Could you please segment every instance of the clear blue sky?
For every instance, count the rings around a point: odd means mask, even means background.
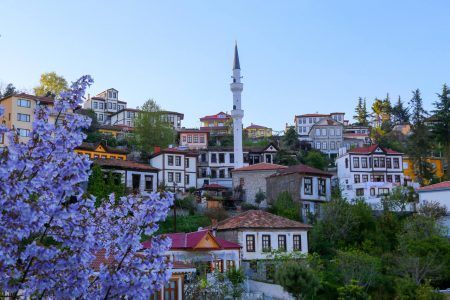
[[[118,88],[120,98],[127,100],[130,107],[141,105],[147,98],[153,98],[165,109],[185,113],[184,126],[200,126],[199,116],[232,110],[232,96],[229,90],[234,41],[238,40],[244,87],[242,102],[245,111],[244,124],[254,123],[282,129],[286,122],[293,123],[294,114],[317,112],[345,111],[350,121],[358,96],[366,97],[371,104],[374,97],[384,97],[388,91],[395,100],[399,94],[405,100],[411,99],[411,90],[417,88],[422,90],[426,108],[430,109],[443,83],[450,83],[450,1],[318,1],[143,1],[34,1],[2,0],[0,6],[0,83],[12,82],[19,88],[30,89],[37,84],[41,72],[54,71],[71,81],[83,74],[91,74],[96,81],[89,93],[94,94],[110,87]]]

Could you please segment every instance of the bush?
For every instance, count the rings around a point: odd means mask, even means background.
[[[284,289],[298,298],[312,299],[316,294],[320,286],[320,281],[312,270],[305,266],[297,262],[289,262],[278,268],[275,274],[276,283],[280,284]]]
[[[282,191],[278,196],[274,204],[273,205],[273,212],[277,215],[285,217],[289,219],[298,221],[300,218],[299,210],[299,205],[293,201],[292,197],[291,196],[287,191]]]
[[[363,287],[359,286],[357,281],[353,279],[351,283],[344,286],[338,288],[337,290],[339,295],[338,300],[363,300],[370,299],[369,295],[364,291]]]
[[[245,203],[245,202],[241,204],[241,208],[243,211],[254,210],[258,209],[258,207],[252,204],[248,203]]]
[[[221,208],[211,208],[206,211],[204,215],[211,220],[215,219],[215,220],[219,221],[226,220],[224,219],[228,218],[228,214],[225,209]]]
[[[177,199],[175,202],[176,207],[179,208],[183,209],[188,210],[190,215],[194,215],[196,210],[196,205],[195,200],[193,195],[188,195],[188,196],[182,199]]]

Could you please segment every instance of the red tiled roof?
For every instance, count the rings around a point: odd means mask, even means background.
[[[169,237],[172,241],[170,250],[187,250],[194,249],[198,244],[204,237],[206,235],[211,232],[208,230],[199,230],[201,231],[186,233],[175,233],[165,234],[165,236]],[[227,249],[240,249],[241,247],[239,244],[224,240],[213,236],[214,240],[219,244],[220,250]],[[147,241],[142,243],[143,247],[147,248],[151,247],[151,241]]]
[[[444,190],[450,190],[450,181],[445,181],[443,182],[426,186],[422,187],[421,186],[418,190],[419,192],[423,191],[427,191]]]
[[[200,117],[200,121],[209,120],[225,120],[231,118],[231,115],[227,114],[223,112],[220,112],[214,115],[208,115],[201,118]],[[223,115],[226,117],[219,117],[219,115]]]
[[[18,93],[20,94],[16,94],[0,99],[1,100],[6,99],[10,97],[16,97],[28,99],[42,102],[43,103],[50,104],[54,103],[54,98],[50,97],[41,96],[37,96],[24,93]]]
[[[256,164],[247,166],[232,170],[232,172],[249,171],[257,171],[276,170],[288,168],[285,166],[276,164],[266,163],[260,163]]]
[[[222,189],[224,190],[228,189],[228,188],[219,184],[213,183],[212,184],[208,184],[203,186],[202,189],[207,190],[218,190]]]
[[[250,228],[285,229],[308,229],[313,227],[310,225],[295,221],[279,216],[260,210],[249,210],[238,215],[224,220],[218,223],[215,227],[219,230],[245,229]]]
[[[296,173],[305,174],[321,175],[322,176],[332,177],[333,175],[332,174],[316,168],[301,164],[297,164],[299,165],[290,166],[284,169],[279,169],[276,174],[271,175],[270,177],[282,176],[284,175]]]
[[[347,152],[350,153],[359,153],[370,154],[374,152],[377,148],[379,148],[386,152],[388,154],[403,154],[401,153],[388,148],[379,147],[378,144],[374,144],[374,145],[368,147],[364,147],[351,149]]]
[[[115,169],[136,170],[150,172],[156,172],[160,170],[156,168],[147,164],[140,163],[132,161],[125,160],[105,159],[96,159],[98,160],[94,160],[94,164],[96,164],[102,167]]]

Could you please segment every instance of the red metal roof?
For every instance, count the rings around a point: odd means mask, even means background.
[[[445,190],[450,189],[450,181],[445,181],[443,182],[426,186],[422,187],[419,188],[418,191],[429,191],[440,190],[444,189]]]
[[[186,233],[176,233],[164,234],[172,240],[172,244],[170,250],[191,250],[196,249],[196,247],[199,243],[205,236],[205,235],[210,234],[217,243],[220,249],[214,248],[214,250],[235,249],[240,249],[241,247],[239,244],[224,240],[213,236],[209,230],[199,230],[201,231]],[[151,241],[147,241],[142,243],[144,248],[151,248]],[[203,247],[201,250],[205,250]]]
[[[239,169],[235,169],[231,172],[250,171],[260,171],[273,170],[286,169],[287,167],[282,165],[267,163],[257,163],[259,164],[250,165],[245,167],[237,168]]]
[[[373,153],[377,148],[383,149],[382,150],[389,154],[403,154],[401,153],[388,148],[379,147],[378,144],[374,144],[374,145],[367,147],[355,148],[348,151],[350,153],[360,153],[369,154]]]

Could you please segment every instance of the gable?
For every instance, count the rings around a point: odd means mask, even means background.
[[[273,144],[271,144],[262,151],[264,152],[278,152],[277,148],[275,148]]]
[[[199,249],[197,248],[204,249],[220,249],[220,246],[215,239],[211,234],[212,233],[207,232],[197,244],[194,248],[195,249]]]
[[[106,152],[105,148],[101,145],[97,145],[99,146],[94,150],[97,152]]]
[[[375,153],[380,154],[384,154],[385,152],[379,147],[378,147],[372,152]]]

